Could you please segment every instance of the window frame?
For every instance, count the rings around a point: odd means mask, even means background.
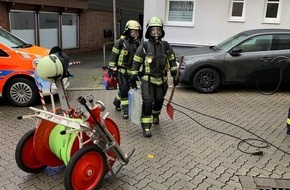
[[[282,4],[282,0],[275,1],[267,0],[265,1],[264,10],[263,19],[263,23],[271,23],[276,24],[274,23],[279,24],[280,22],[281,10]],[[276,18],[266,18],[267,8],[268,8],[268,4],[278,4],[278,8]]]
[[[34,15],[34,42],[28,42],[39,46],[40,46],[40,14],[45,13],[53,14],[57,14],[58,20],[58,24],[57,28],[58,32],[57,37],[58,44],[57,45],[66,50],[67,49],[76,49],[80,47],[80,28],[79,30],[80,24],[80,18],[79,14],[75,13],[68,12],[58,13],[60,12],[41,11],[39,12],[35,11],[31,11],[15,9],[11,9],[9,13],[9,25],[11,29],[11,16],[10,14],[14,12],[26,12],[33,13]],[[76,47],[64,48],[62,46],[62,41],[63,37],[61,32],[59,31],[62,31],[62,25],[59,23],[62,23],[62,14],[75,15],[76,15],[77,22],[76,29]],[[10,33],[14,34],[13,32]],[[27,41],[29,40],[24,40]]]
[[[275,48],[273,48],[279,45],[277,44],[281,41],[285,41],[286,40],[281,38],[280,40],[280,36],[289,36],[289,40],[290,38],[290,33],[277,33],[279,34],[275,34],[274,42],[273,43],[274,47],[272,47],[272,50],[275,51],[286,51],[284,50],[289,51],[290,49],[290,48],[281,49]]]
[[[166,11],[165,18],[165,25],[176,26],[185,26],[192,27],[194,26],[195,10],[196,4],[196,0],[166,0],[166,9],[165,13]],[[169,18],[169,5],[171,1],[180,1],[189,2],[189,1],[193,2],[192,18],[191,22],[177,21],[170,21]]]
[[[11,9],[9,12],[9,21],[10,31],[13,35],[20,36],[20,38],[23,38],[23,35],[20,35],[16,32],[14,31],[19,30],[23,30],[21,29],[14,29],[14,27],[12,25],[12,21],[11,14],[16,13],[32,13],[34,18],[33,23],[33,39],[29,40],[30,39],[26,39],[25,41],[33,44],[38,44],[37,41],[36,35],[37,31],[36,32],[37,25],[36,16],[36,12],[34,11],[21,10],[15,9]]]
[[[80,29],[79,31],[80,23],[80,18],[78,14],[76,13],[63,13],[61,17],[61,44],[62,48],[64,46],[63,27],[64,27],[63,24],[63,15],[72,15],[76,16],[76,32],[75,30],[76,34],[76,47],[68,47],[62,49],[70,49],[79,48],[80,41],[79,43],[80,35]]]
[[[245,14],[246,4],[246,0],[231,0],[230,5],[229,12],[229,16],[228,21],[237,22],[245,22]],[[243,5],[242,16],[234,16],[232,15],[233,11],[234,3],[243,3]]]

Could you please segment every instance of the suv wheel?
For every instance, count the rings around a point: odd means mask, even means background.
[[[219,88],[221,81],[220,75],[219,74],[216,70],[208,68],[207,68],[199,70],[194,76],[193,79],[193,87],[199,92],[206,93],[210,93],[214,92]]]
[[[30,80],[26,78],[15,78],[8,82],[6,90],[6,97],[9,102],[13,105],[15,106],[22,107],[30,106],[36,103],[38,96],[38,91],[34,81]]]

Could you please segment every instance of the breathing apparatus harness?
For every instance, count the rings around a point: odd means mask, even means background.
[[[153,61],[156,57],[161,56],[162,56],[162,52],[166,52],[165,53],[168,57],[170,52],[169,47],[169,46],[168,42],[164,41],[160,40],[162,39],[149,38],[149,41],[151,41],[154,43],[155,43],[154,47],[154,51],[155,55],[150,55],[152,56],[152,60],[150,61]],[[150,84],[151,80],[151,77],[157,78],[161,78],[163,87],[163,94],[165,94],[164,77],[167,73],[167,69],[166,69],[160,73],[156,74],[145,72],[146,71],[145,66],[145,64],[143,64],[143,69],[142,67],[143,73],[141,74],[142,76],[147,75],[148,77],[148,85]],[[143,52],[146,58],[149,55],[148,50],[148,42],[142,41],[142,46]],[[159,44],[161,45],[161,49],[160,54],[157,54],[156,56],[156,44]],[[150,90],[149,85],[148,87],[149,92],[150,94]]]

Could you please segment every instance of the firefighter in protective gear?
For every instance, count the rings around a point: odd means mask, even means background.
[[[152,135],[150,130],[152,123],[152,115],[153,117],[153,124],[159,124],[159,115],[161,111],[164,100],[168,87],[167,78],[169,69],[170,70],[171,76],[175,78],[175,76],[177,73],[177,67],[175,55],[172,48],[167,41],[162,41],[163,36],[164,38],[165,33],[163,29],[163,24],[161,19],[156,17],[152,17],[148,22],[146,28],[146,32],[145,37],[149,40],[142,43],[137,50],[134,57],[131,75],[131,81],[133,84],[136,80],[140,68],[142,68],[141,87],[143,103],[142,104],[142,114],[140,119],[144,138],[145,137],[151,137]],[[173,80],[174,85],[178,85],[179,79]]]
[[[139,35],[142,29],[140,24],[134,20],[130,20],[126,23],[124,31],[120,39],[116,40],[112,49],[112,57],[109,63],[109,67],[117,70],[117,76],[119,88],[119,92],[115,98],[113,103],[117,111],[121,111],[121,107],[123,111],[123,119],[128,119],[128,93],[130,89],[130,77],[132,64],[134,55],[137,49],[140,44],[140,39]],[[134,87],[137,88],[136,82]]]

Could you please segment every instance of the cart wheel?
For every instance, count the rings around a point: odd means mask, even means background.
[[[120,133],[116,123],[111,119],[110,118],[106,118],[105,120],[105,124],[108,130],[115,139],[118,144],[120,145]],[[116,155],[111,151],[109,151],[108,154],[109,156],[113,158],[114,159],[109,160],[109,164],[111,168],[112,168],[116,160]],[[110,171],[108,167],[105,173],[107,174]]]
[[[16,147],[15,156],[16,162],[19,168],[24,171],[30,173],[37,173],[42,171],[48,166],[43,165],[42,163],[38,161],[35,155],[33,145],[33,140],[35,132],[35,128],[34,128],[25,133],[19,141]]]
[[[105,155],[99,147],[95,145],[89,145],[82,148],[75,153],[69,162],[67,166],[65,171],[64,184],[66,189],[88,190],[95,189],[99,186],[102,179],[103,179],[106,168],[106,159]]]

